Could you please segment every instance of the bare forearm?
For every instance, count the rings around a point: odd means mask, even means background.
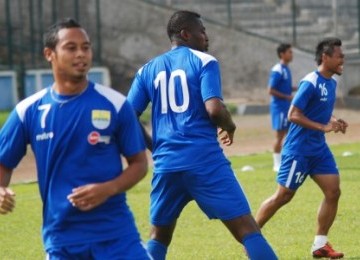
[[[130,189],[137,184],[140,180],[144,178],[147,172],[147,165],[142,162],[134,162],[125,169],[120,176],[113,180],[108,183],[112,190],[113,195],[114,195],[125,192]]]
[[[152,153],[152,138],[151,136],[145,128],[143,124],[140,123],[142,131],[144,136],[146,146]]]
[[[232,119],[230,112],[226,108],[225,104],[221,103],[217,103],[216,106],[217,106],[214,110],[209,113],[209,111],[208,111],[211,122],[213,123],[220,128],[226,131],[230,132],[234,132],[236,128],[236,126]]]
[[[12,174],[12,169],[8,169],[8,168],[1,164],[0,165],[0,185],[1,187],[5,187],[9,186]]]
[[[302,114],[293,114],[289,119],[290,121],[303,127],[306,128],[320,131],[325,132],[325,125],[311,120]]]
[[[290,101],[292,100],[292,95],[287,95],[274,89],[269,87],[269,94],[278,98],[284,99]]]

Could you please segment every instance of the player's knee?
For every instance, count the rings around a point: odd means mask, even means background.
[[[282,193],[278,193],[275,200],[276,200],[277,204],[281,205],[281,206],[286,204],[291,201],[294,195],[294,193],[292,192],[280,192]]]
[[[340,188],[333,188],[335,189],[331,189],[325,192],[325,198],[329,200],[336,201],[338,201],[341,195],[341,192]]]

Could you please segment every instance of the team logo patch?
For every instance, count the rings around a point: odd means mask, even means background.
[[[106,110],[92,110],[92,124],[95,128],[100,129],[105,129],[110,125],[111,115],[110,111]]]
[[[99,132],[95,131],[92,131],[88,136],[88,141],[91,145],[95,145],[99,142],[100,138],[100,136]]]

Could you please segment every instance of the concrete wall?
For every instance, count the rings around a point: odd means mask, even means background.
[[[123,92],[127,93],[136,70],[153,57],[167,51],[171,46],[166,34],[166,24],[174,10],[163,8],[138,0],[103,0],[101,4],[101,32],[102,58],[103,64],[110,69],[113,87]],[[221,64],[224,98],[244,99],[249,102],[269,102],[266,88],[270,68],[278,61],[276,53],[277,43],[218,25],[204,20],[210,40],[210,46],[209,53],[215,56]],[[313,55],[294,49],[294,60],[290,65],[292,71],[294,85],[305,75],[316,68]],[[81,23],[85,26],[94,41],[97,35],[94,23],[96,14],[93,0],[86,4],[82,3],[81,10]],[[354,69],[346,74],[346,86],[340,87],[342,95],[346,95],[350,87],[359,83],[358,65],[354,65]],[[70,2],[65,0],[58,15],[69,16],[74,15]],[[51,24],[51,9],[48,1],[44,7],[44,28]],[[0,25],[4,25],[4,16],[0,20]],[[0,9],[4,7],[4,0],[0,5]],[[26,17],[26,9],[23,13]],[[27,21],[28,17],[23,18]]]
[[[141,1],[127,0],[120,1],[114,0],[103,1],[101,9],[102,17],[103,60],[106,60],[114,77],[113,85],[126,92],[136,69],[153,57],[169,49],[170,43],[166,34],[166,24],[173,11],[171,10],[147,4]],[[276,53],[277,44],[254,36],[217,25],[204,20],[204,24],[210,39],[210,46],[209,53],[215,56],[221,64],[224,97],[238,98],[257,101],[267,101],[268,97],[266,90],[269,70],[278,59]],[[295,49],[294,61],[291,65],[295,85],[306,73],[316,68],[313,56]]]

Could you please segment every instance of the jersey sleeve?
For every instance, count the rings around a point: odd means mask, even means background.
[[[25,131],[24,126],[19,117],[15,109],[10,114],[6,122],[2,128],[0,132],[0,163],[7,167],[11,169],[15,168],[26,153],[27,145],[27,140]]]
[[[301,110],[304,110],[314,93],[315,89],[312,83],[308,81],[303,81],[301,82],[300,82],[298,90],[296,93],[292,102],[292,106],[293,105]]]
[[[120,148],[121,153],[125,156],[131,156],[136,154],[144,150],[145,150],[145,144],[143,134],[141,129],[140,124],[135,114],[133,109],[128,101],[126,100],[118,114],[119,125],[118,140],[118,144]]]
[[[146,90],[146,86],[142,78],[142,72],[143,68],[137,72],[137,73],[134,79],[129,92],[127,96],[127,99],[134,109],[134,110],[140,114],[145,110],[150,100]]]
[[[209,99],[212,98],[216,97],[222,99],[221,77],[220,71],[219,64],[215,59],[204,66],[201,75],[200,79],[201,81],[201,92],[202,98],[204,102]]]
[[[268,84],[268,87],[271,88],[277,89],[282,76],[280,72],[272,70],[270,73]]]

